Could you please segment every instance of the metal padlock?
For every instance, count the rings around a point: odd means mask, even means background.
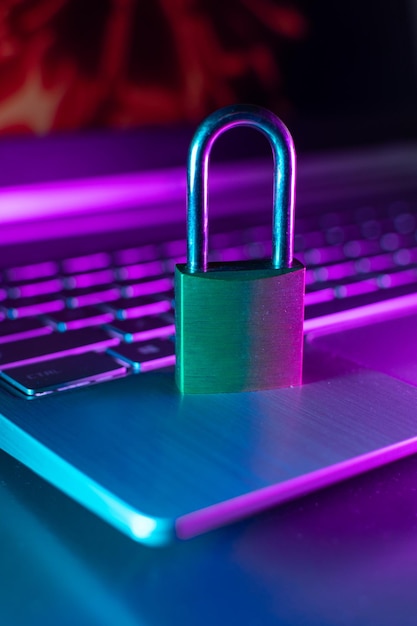
[[[176,383],[183,393],[213,393],[251,391],[300,385],[302,368],[305,267],[293,257],[293,244],[295,153],[291,136],[285,126],[273,113],[257,106],[233,105],[213,113],[198,128],[190,146],[187,177],[187,197],[188,263],[176,265],[175,276],[176,319]],[[266,135],[271,145],[274,158],[274,187],[272,233],[272,258],[265,260],[244,260],[240,262],[207,262],[208,233],[207,208],[208,164],[211,147],[216,138],[226,130],[239,125],[254,127]]]

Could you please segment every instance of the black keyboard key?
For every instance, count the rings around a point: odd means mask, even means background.
[[[48,261],[39,263],[6,269],[6,277],[11,282],[20,282],[29,281],[51,277],[58,274],[58,264],[54,261]]]
[[[156,260],[149,262],[125,266],[116,269],[116,273],[118,280],[124,281],[142,279],[153,276],[157,276],[163,274],[164,270],[164,264],[162,260]]]
[[[78,354],[95,350],[99,351],[118,344],[120,340],[115,337],[111,337],[103,330],[95,327],[59,333],[53,333],[40,337],[36,337],[11,343],[7,343],[2,346],[0,352],[0,370],[9,367],[15,367],[32,363],[45,361],[53,358]]]
[[[335,287],[334,291],[337,298],[347,298],[364,294],[367,294],[381,289],[381,286],[379,282],[378,277],[372,277],[362,280],[353,282],[340,285]]]
[[[45,322],[60,332],[88,327],[89,326],[96,326],[106,324],[112,321],[114,317],[112,313],[98,310],[98,308],[90,307],[84,307],[76,309],[67,309],[45,316],[44,317]]]
[[[174,342],[169,339],[155,339],[149,342],[133,343],[124,343],[115,348],[108,350],[108,353],[116,358],[126,362],[136,372],[143,372],[168,366],[175,364],[175,347]]]
[[[4,300],[1,304],[1,308],[5,313],[9,319],[14,319],[35,316],[58,311],[64,309],[65,305],[63,298],[58,293],[53,296],[37,296],[29,298],[13,299]]]
[[[122,296],[128,298],[132,298],[140,296],[143,296],[160,293],[171,290],[173,286],[173,280],[172,275],[164,275],[159,277],[146,279],[139,282],[135,282],[119,283]]]
[[[93,287],[101,285],[110,284],[114,282],[115,275],[112,269],[105,269],[82,273],[64,277],[65,287],[68,289],[80,289]]]
[[[140,296],[136,298],[121,298],[110,303],[100,305],[101,310],[109,311],[119,320],[123,320],[141,317],[147,315],[158,314],[169,311],[172,305],[170,300],[151,295],[149,296]]]
[[[150,245],[143,246],[115,251],[113,254],[115,265],[121,266],[151,261],[158,258],[161,255],[157,245],[150,244]]]
[[[97,253],[73,258],[69,258],[62,261],[62,269],[65,274],[72,274],[107,268],[111,265],[111,258],[109,254],[104,252]]]
[[[11,385],[27,396],[39,396],[48,394],[54,391],[60,391],[93,383],[106,381],[126,374],[127,367],[117,362],[106,353],[99,353],[89,352],[84,354],[48,360],[41,363],[33,363],[0,372],[0,379]]]
[[[308,292],[305,295],[304,304],[305,302],[305,307],[321,304],[325,302],[329,302],[335,299],[336,296],[333,288],[329,287],[323,287],[322,289],[318,289],[314,291]]]
[[[98,305],[104,302],[110,302],[118,299],[121,295],[120,290],[117,286],[110,286],[106,285],[101,287],[96,287],[88,289],[79,289],[69,290],[65,295],[65,300],[68,307],[74,309],[89,306],[93,306]]]
[[[308,266],[322,265],[335,262],[346,260],[346,256],[341,246],[334,245],[321,248],[314,248],[306,250],[304,253],[297,253],[297,258]]]
[[[375,272],[384,271],[391,269],[395,266],[395,260],[393,254],[389,253],[384,253],[382,254],[360,258],[355,261],[355,265],[358,274],[363,274]]]
[[[147,341],[159,337],[165,337],[173,335],[175,332],[174,318],[172,314],[157,316],[148,316],[125,320],[116,320],[110,324],[106,325],[105,328],[110,334],[120,337],[125,342],[130,343],[140,341]]]
[[[5,319],[0,322],[0,344],[12,342],[50,334],[52,332],[52,328],[44,324],[36,318],[22,318],[24,319],[9,320]]]
[[[50,294],[55,294],[61,291],[63,287],[63,284],[60,278],[55,277],[49,279],[36,282],[28,282],[15,284],[9,288],[8,293],[9,298],[20,298],[33,297]]]
[[[306,275],[306,284],[311,284],[317,281],[323,283],[327,281],[333,281],[342,280],[348,277],[356,276],[358,272],[354,260],[351,260],[338,263],[307,270]]]
[[[417,287],[417,268],[408,268],[397,271],[380,275],[378,278],[378,283],[380,287],[384,289],[388,289],[413,284]]]

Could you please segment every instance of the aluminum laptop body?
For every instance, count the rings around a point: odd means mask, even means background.
[[[377,124],[367,110],[364,118],[296,126],[296,146],[310,136],[321,152],[300,152],[298,161],[295,256],[307,265],[307,276],[303,386],[273,391],[203,396],[180,395],[174,383],[174,308],[172,288],[172,267],[184,257],[186,148],[190,135],[167,130],[2,142],[0,152],[4,167],[1,175],[0,328],[9,339],[0,342],[0,448],[133,539],[153,546],[187,538],[417,451],[417,239],[417,146],[412,139],[414,119],[388,114],[389,123]],[[267,154],[210,165],[210,248],[215,259],[256,258],[270,254],[272,164]],[[349,149],[337,149],[333,128],[353,129]],[[246,134],[240,141],[246,147],[256,140]],[[353,146],[361,138],[368,148]]]
[[[90,385],[91,381],[29,399],[3,377],[0,424],[2,448],[85,506],[133,538],[151,544],[161,544],[175,537],[189,537],[415,451],[416,443],[416,375],[412,357],[417,303],[413,283],[400,277],[415,270],[411,261],[407,266],[398,265],[387,271],[365,273],[357,280],[322,281],[307,289],[306,304],[304,374],[303,387],[264,392],[202,396],[181,396],[175,385],[172,365],[122,377]],[[297,222],[314,221],[319,206],[319,216],[333,216],[333,206],[355,206],[354,212],[369,210],[370,203],[397,216],[411,215],[417,157],[413,147],[390,148],[384,151],[329,157],[300,160]],[[169,240],[177,227],[184,228],[184,172],[177,170],[83,181],[82,185],[100,183],[100,187],[119,188],[117,196],[135,195],[140,208],[95,208],[76,216],[76,226],[87,234],[69,241],[56,232],[60,255],[86,255],[86,245],[93,251],[126,248],[157,228]],[[263,160],[213,167],[211,205],[213,229],[220,231],[231,222],[248,235],[268,231],[271,164]],[[54,216],[31,221],[31,242],[9,246],[8,267],[49,259],[52,245],[46,246],[41,234],[54,228]],[[59,190],[65,200],[73,191],[74,181],[30,189],[29,198]],[[336,263],[315,263],[309,272],[332,271],[352,260],[357,266],[363,257],[358,256]],[[157,198],[142,199],[144,180],[158,176]],[[91,222],[104,211],[112,232],[91,232]],[[58,225],[68,236],[74,216],[59,216]],[[39,376],[50,376],[50,359],[34,365]],[[310,256],[338,248],[324,245],[299,252]],[[394,276],[392,287],[376,287],[390,276]],[[359,295],[339,295],[353,284]],[[3,225],[12,238],[17,222]],[[338,291],[338,296],[327,300],[326,288]],[[11,196],[25,190],[3,191],[11,203]],[[254,223],[253,207],[263,205]],[[398,253],[401,247],[369,257]],[[20,368],[3,370],[10,378]],[[404,343],[409,347],[406,354],[400,349]],[[24,233],[26,222],[21,220],[20,229]],[[365,286],[374,279],[374,289]]]

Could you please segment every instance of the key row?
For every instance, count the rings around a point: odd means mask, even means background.
[[[138,373],[173,365],[175,361],[175,349],[173,341],[169,339],[154,339],[150,342],[131,344],[120,344],[116,347],[104,351],[106,340],[97,336],[98,343],[83,344],[83,348],[71,349],[68,343],[62,347],[65,351],[37,361],[27,360],[11,367],[3,366],[0,375],[0,380],[27,396],[42,396],[50,393],[88,385],[92,383],[102,382],[121,377],[129,373]],[[97,350],[99,345],[100,351],[91,351],[91,347]]]
[[[12,319],[55,313],[68,309],[75,310],[95,306],[101,306],[103,310],[111,313],[120,319],[131,317],[136,317],[140,314],[148,314],[166,311],[171,306],[166,302],[170,299],[173,286],[172,276],[165,276],[154,279],[122,286],[116,284],[86,289],[79,289],[51,294],[12,299],[6,298],[0,302],[0,317]]]

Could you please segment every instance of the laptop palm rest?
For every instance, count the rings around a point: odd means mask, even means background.
[[[417,389],[386,374],[362,367],[342,358],[317,339],[318,346],[306,343],[303,387],[264,392],[202,396],[181,396],[175,387],[173,372],[167,370],[120,379],[109,383],[28,401],[1,391],[0,442],[4,449],[50,482],[132,538],[153,545],[165,543],[176,537],[187,538],[398,458],[417,450]]]
[[[358,324],[351,328],[329,327],[320,332],[312,333],[308,339],[311,343],[332,354],[351,360],[360,365],[392,376],[417,387],[417,313],[406,314],[378,321],[372,318],[365,319]]]

